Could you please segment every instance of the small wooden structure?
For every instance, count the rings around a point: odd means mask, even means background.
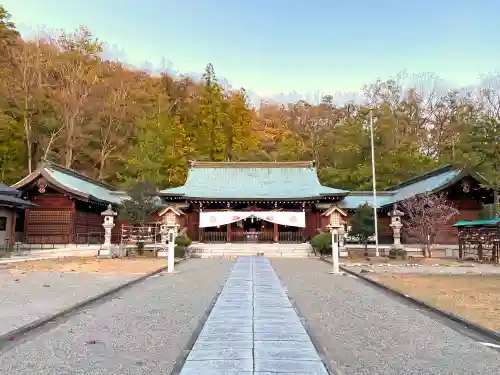
[[[461,221],[454,224],[453,227],[457,228],[458,232],[459,252],[459,258],[461,259],[473,256],[478,258],[480,260],[487,260],[497,264],[500,262],[500,218],[494,219],[470,221]]]

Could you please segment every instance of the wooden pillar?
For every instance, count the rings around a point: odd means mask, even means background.
[[[15,242],[15,225],[16,219],[15,210],[13,209],[11,213],[11,222],[9,242],[9,243],[12,248]]]
[[[458,243],[459,247],[459,259],[462,259],[463,257],[463,242],[461,238],[460,237],[460,232],[459,235],[459,239]]]
[[[22,243],[32,243],[30,242],[29,242],[28,231],[29,227],[28,223],[28,219],[30,218],[29,212],[30,214],[30,209],[25,209],[24,212],[24,220],[23,239]]]
[[[227,224],[226,235],[227,233],[227,243],[230,243],[231,241],[231,223]]]
[[[273,228],[273,241],[274,243],[278,243],[279,239],[278,230],[278,224],[276,223],[274,223]]]
[[[201,243],[203,243],[204,239],[203,236],[204,238],[203,233],[204,235],[203,228],[200,228],[199,226],[198,231],[198,236],[199,240],[197,240]]]

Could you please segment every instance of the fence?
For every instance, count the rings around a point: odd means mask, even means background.
[[[232,232],[228,235],[226,232],[204,231],[201,236],[201,242],[210,243],[227,243],[229,238],[231,243],[274,243],[274,232]],[[299,243],[303,242],[303,233],[298,231],[296,232],[278,232],[278,243]]]
[[[85,248],[85,246],[102,246],[104,242],[104,233],[100,232],[94,232],[90,233],[85,233],[75,234],[70,236],[66,235],[30,235],[31,241],[28,243],[17,242],[14,244],[10,244],[9,240],[5,240],[3,244],[0,247],[0,255],[4,256],[10,254],[14,254],[22,252],[29,252],[32,250],[43,250],[62,249],[71,245],[77,245],[78,247]],[[112,234],[111,242],[118,245],[121,241],[121,234]],[[63,238],[67,243],[61,243],[61,238]]]

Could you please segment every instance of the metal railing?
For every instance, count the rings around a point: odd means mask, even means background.
[[[274,243],[274,233],[269,231],[265,232],[232,232],[228,234],[227,232],[210,231],[203,231],[201,234],[200,241],[207,243],[227,243],[228,241],[232,243]],[[303,242],[303,234],[298,231],[296,232],[278,232],[278,242],[283,243],[299,243]]]

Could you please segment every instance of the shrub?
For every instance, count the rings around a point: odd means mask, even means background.
[[[136,245],[136,250],[139,255],[142,255],[144,251],[145,246],[143,242],[137,242]]]
[[[174,257],[177,258],[181,258],[185,257],[185,248],[184,246],[176,245],[174,249]]]
[[[403,249],[397,249],[391,248],[389,251],[389,259],[398,259],[405,260],[408,258],[407,255],[407,251]]]
[[[330,254],[331,252],[331,234],[326,232],[325,233],[321,233],[315,236],[309,241],[311,245],[314,249],[318,251],[322,254]]]
[[[187,235],[183,234],[176,236],[175,243],[176,245],[184,247],[187,247],[191,245],[192,241]]]

